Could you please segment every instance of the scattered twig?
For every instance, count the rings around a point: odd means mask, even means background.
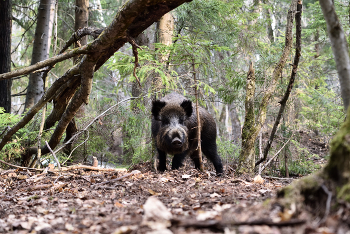
[[[63,167],[60,169],[63,171],[65,171],[79,169],[84,169],[98,171],[117,171],[115,172],[120,171],[124,171],[127,169],[122,169],[106,168],[96,167],[84,165],[71,165],[73,166]]]
[[[55,153],[53,151],[49,145],[47,141],[45,141],[46,145],[52,154],[56,162],[60,172],[61,172],[61,167],[59,162],[57,158]]]
[[[11,167],[19,169],[28,170],[40,171],[44,171],[44,169],[31,168],[27,167],[18,166],[13,164],[8,163],[2,160],[0,160],[0,163],[2,163]]]
[[[27,188],[27,191],[40,190],[49,188],[53,185],[51,184],[39,184],[41,185],[37,185],[32,187]]]
[[[324,185],[321,186],[324,191],[328,197],[327,198],[326,204],[326,208],[324,216],[319,222],[319,223],[323,223],[327,218],[330,212],[330,208],[332,195],[332,192],[328,190],[328,188]]]
[[[292,138],[293,134],[292,135],[286,142],[278,151],[272,158],[271,156],[271,159],[260,169],[262,170],[258,172],[258,174],[262,174],[260,173],[270,164],[272,160],[276,158],[283,148],[287,145],[291,138]]]
[[[290,226],[301,225],[306,223],[306,221],[305,220],[301,220],[293,219],[288,221],[274,222],[269,220],[265,220],[264,219],[260,220],[248,221],[237,222],[233,222],[229,224],[237,226],[238,225],[260,225],[275,226],[279,227]]]
[[[284,180],[294,180],[294,178],[284,178],[280,177],[266,176],[261,176],[264,178],[269,179]]]
[[[188,219],[179,220],[177,219],[172,219],[171,221],[172,225],[176,226],[185,227],[201,228],[205,228],[216,229],[220,231],[224,231],[223,223],[217,220],[208,220],[200,221]]]
[[[103,185],[109,183],[118,181],[130,176],[137,174],[141,173],[139,172],[141,171],[135,170],[131,172],[115,179],[110,180],[96,184],[92,185],[93,187]]]
[[[73,152],[79,147],[86,142],[89,138],[89,131],[88,131],[84,129],[85,130],[80,131],[80,133],[79,134],[83,132],[87,132],[87,136],[84,141],[79,144],[72,150],[71,151],[68,157],[67,158],[62,164],[65,164],[70,158]],[[67,142],[63,145],[67,145],[68,144]],[[75,135],[71,138],[71,140],[74,136],[75,138]],[[55,153],[57,151],[56,149]],[[77,134],[78,134],[77,132],[76,136]]]
[[[202,158],[201,139],[201,122],[199,110],[198,95],[198,85],[195,66],[195,60],[196,59],[192,58],[192,68],[194,83],[195,100],[196,102],[195,106],[196,106],[197,125],[197,132],[196,136],[197,140],[197,149],[198,153],[199,167],[200,171],[204,172],[204,167]]]
[[[241,179],[235,179],[230,181],[233,183],[236,183],[241,182],[247,185],[251,185],[252,183],[245,181]]]

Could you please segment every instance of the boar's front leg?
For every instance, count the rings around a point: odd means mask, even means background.
[[[197,151],[196,149],[190,156],[190,157],[194,163],[195,164],[195,168],[197,169],[200,169],[199,152],[198,149]]]
[[[157,149],[158,153],[159,164],[157,169],[162,172],[163,172],[167,169],[166,164],[166,153],[163,151],[159,149]]]
[[[187,154],[186,150],[185,152],[179,154],[175,154],[172,161],[172,167],[173,171],[175,169],[179,169],[182,165],[183,167],[183,162]]]

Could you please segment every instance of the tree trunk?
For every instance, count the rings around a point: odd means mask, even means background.
[[[276,65],[274,70],[272,76],[270,83],[263,96],[259,108],[259,114],[258,112],[256,123],[255,122],[254,110],[247,110],[247,103],[252,102],[251,100],[252,98],[249,89],[253,89],[250,85],[255,85],[255,82],[247,81],[247,92],[246,103],[246,114],[245,121],[242,132],[242,146],[239,158],[239,164],[237,170],[238,174],[248,173],[249,174],[253,173],[254,169],[255,160],[254,153],[254,149],[255,141],[266,119],[267,107],[270,99],[276,88],[278,80],[286,63],[288,57],[292,46],[292,28],[298,0],[292,0],[288,13],[287,19],[287,23],[285,37],[285,46],[279,61]],[[254,108],[252,103],[248,104],[248,108]],[[249,72],[248,74],[248,80],[249,78]]]
[[[274,38],[274,34],[272,26],[272,19],[271,14],[272,16],[271,9],[264,9],[264,14],[266,18],[266,25],[268,37],[270,41],[270,43],[273,43],[275,39]],[[266,0],[263,0],[263,3],[266,4]]]
[[[85,27],[88,27],[88,21],[89,13],[88,9],[89,5],[89,0],[76,0],[75,13],[75,31],[77,31]],[[77,42],[75,47],[79,47],[82,45],[86,45],[87,43],[87,36],[86,36],[80,39],[80,46]]]
[[[239,159],[239,164],[237,170],[239,174],[247,173],[251,173],[254,169],[255,161],[255,157],[254,150],[255,140],[259,132],[260,131],[256,131],[255,120],[254,108],[255,92],[255,72],[251,61],[249,68],[247,79],[246,89],[245,110],[245,120],[242,131],[242,145],[240,154]]]
[[[343,102],[344,108],[344,112],[347,113],[347,109],[349,105],[350,101],[350,61],[348,51],[348,45],[346,42],[345,34],[344,33],[334,9],[334,5],[331,0],[319,0],[327,25],[328,33],[331,43],[332,49],[334,56],[338,73],[341,89],[341,95]]]
[[[347,113],[347,117],[345,122],[332,141],[331,146],[331,156],[327,166],[325,167],[325,171],[331,179],[332,179],[342,186],[350,181],[350,151],[349,147],[350,139],[350,113],[348,108],[350,95],[350,62],[347,41],[341,25],[335,12],[334,5],[331,0],[320,0],[320,4],[327,23],[328,34],[330,38],[333,52],[336,64],[341,88],[341,92],[345,110]]]
[[[0,15],[0,70],[0,74],[2,73],[11,72],[11,25],[12,27],[11,10],[12,0],[0,0],[0,9],[2,9],[2,13]],[[11,113],[11,83],[12,85],[11,78],[7,80],[0,80],[0,107],[3,107],[7,113]]]
[[[158,28],[158,32],[159,42],[165,45],[171,45],[172,43],[173,34],[174,28],[174,18],[172,14],[170,12],[161,17],[160,21],[159,19]]]
[[[76,0],[75,13],[75,32],[86,27],[88,27],[88,19],[89,13],[88,9],[89,5],[89,0]],[[78,129],[74,117],[68,125],[66,131],[66,136],[64,140],[64,143],[68,141],[77,133]],[[85,36],[75,43],[75,48],[77,48],[86,45],[88,41],[87,38],[89,37]],[[85,111],[85,107],[83,104],[79,109],[77,113],[76,118],[79,118],[84,116]],[[65,154],[66,154],[70,155],[73,143],[74,142],[68,143],[64,149]],[[78,57],[74,57],[74,63],[78,62]]]
[[[161,17],[157,25],[158,37],[158,42],[168,46],[172,44],[173,35],[174,29],[174,20],[173,15],[169,12]],[[161,78],[159,76],[155,76],[152,82],[152,86],[154,91],[158,91],[162,89],[165,86],[163,86]],[[167,64],[169,58],[169,54],[165,55],[164,55],[159,58],[160,62]]]
[[[51,38],[54,18],[54,14],[55,0],[40,0],[38,11],[38,19],[35,34],[33,49],[32,58],[31,63],[32,65],[38,62],[45,60],[49,57],[49,53],[51,42]],[[44,82],[42,79],[42,72],[39,72],[30,74],[29,79],[25,104],[25,110],[26,110],[34,106],[39,100],[42,96],[44,91]]]

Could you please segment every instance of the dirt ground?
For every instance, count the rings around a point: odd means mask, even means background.
[[[276,191],[292,182],[293,179],[271,178],[254,179],[243,177],[237,178],[228,170],[223,177],[216,177],[214,173],[209,171],[202,173],[187,166],[179,171],[167,171],[162,174],[151,171],[151,164],[141,164],[129,171],[106,169],[102,171],[90,167],[74,169],[73,167],[61,172],[32,173],[26,170],[12,170],[0,171],[0,233],[159,233],[241,233],[274,234],[303,233],[308,234],[315,233],[349,233],[349,226],[344,222],[339,222],[342,216],[330,215],[325,219],[321,220],[306,210],[296,212],[293,208],[288,211],[276,203],[266,201],[273,201],[276,196]]]

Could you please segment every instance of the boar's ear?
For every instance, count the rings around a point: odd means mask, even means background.
[[[166,104],[165,102],[158,100],[156,100],[152,102],[152,108],[151,110],[152,114],[156,120],[159,120],[159,113],[161,110]]]
[[[193,110],[192,106],[192,102],[189,100],[184,100],[181,104],[180,106],[185,110],[187,118],[188,116],[189,118],[192,114]]]

